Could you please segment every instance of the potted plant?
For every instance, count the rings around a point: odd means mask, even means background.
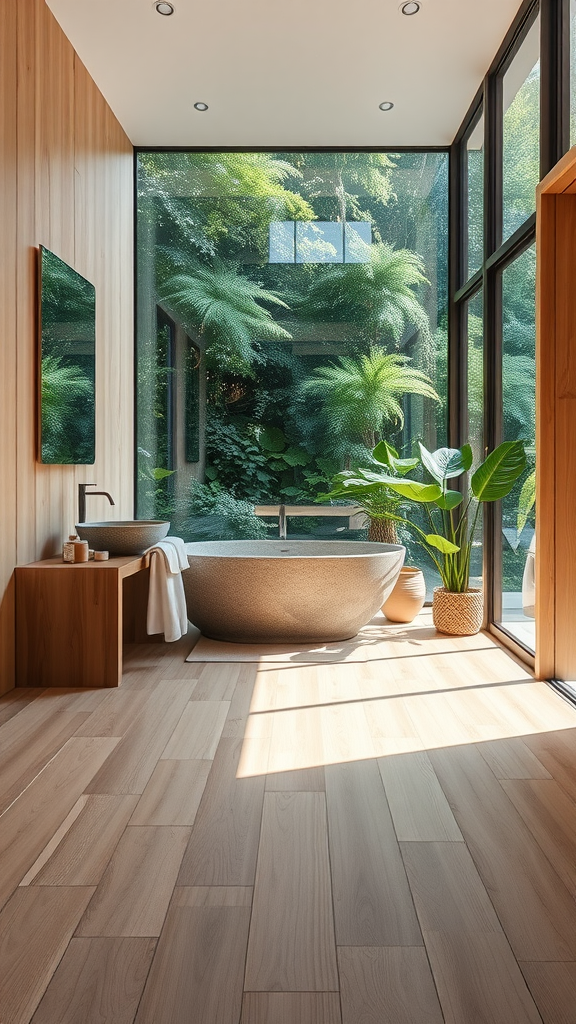
[[[395,450],[383,440],[373,451],[373,458],[383,469],[361,469],[349,474],[340,474],[332,496],[349,497],[392,492],[411,502],[423,504],[429,520],[430,533],[407,518],[389,513],[390,517],[405,523],[432,560],[441,578],[442,586],[435,589],[433,601],[434,624],[439,631],[455,635],[470,635],[481,629],[483,608],[482,590],[469,587],[471,548],[481,504],[505,498],[527,465],[523,441],[502,442],[472,474],[466,495],[449,487],[449,482],[471,472],[473,457],[470,444],[458,449],[442,448],[430,453],[420,442],[420,459],[399,459]],[[429,483],[408,479],[407,473],[420,463],[433,480]]]
[[[369,526],[368,541],[382,543],[399,544],[396,522],[404,522],[403,512],[408,510],[408,506],[401,496],[385,486],[373,490],[365,487],[347,489],[347,485],[358,477],[356,471],[343,471],[333,478],[333,490],[317,499],[321,501],[342,499],[349,503],[351,496],[359,509],[366,514]],[[426,596],[426,584],[422,570],[415,566],[405,566],[401,568],[397,581],[381,610],[391,622],[410,623],[422,609]],[[388,451],[396,460],[396,472],[400,475],[418,467],[419,458],[400,460],[397,453],[391,446],[387,446]],[[374,449],[374,453],[384,452],[387,443],[383,442]]]

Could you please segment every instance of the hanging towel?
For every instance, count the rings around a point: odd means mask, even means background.
[[[150,557],[150,574],[147,616],[147,634],[164,633],[165,641],[174,642],[187,633],[188,625],[184,588],[180,570],[189,566],[183,541],[179,538],[168,537],[148,549]]]

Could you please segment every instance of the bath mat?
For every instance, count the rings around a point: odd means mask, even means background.
[[[387,640],[387,634],[383,627],[391,625],[383,615],[379,614],[354,637],[348,640],[324,644],[297,645],[299,644],[279,645],[231,643],[213,640],[201,635],[185,661],[190,662],[237,662],[311,664],[320,663],[361,662],[378,657],[378,647]]]

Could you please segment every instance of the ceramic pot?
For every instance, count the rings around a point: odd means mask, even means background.
[[[483,593],[481,589],[472,588],[462,593],[454,593],[446,590],[442,586],[434,589],[433,600],[433,620],[435,628],[442,633],[458,636],[471,635],[478,633],[482,626],[483,614]]]
[[[421,610],[424,604],[426,595],[426,586],[423,573],[420,569],[410,566],[404,566],[401,570],[397,581],[390,595],[382,607],[382,611],[391,622],[408,623],[412,621]]]

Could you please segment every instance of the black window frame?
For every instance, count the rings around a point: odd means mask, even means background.
[[[451,445],[458,446],[465,440],[468,420],[467,399],[467,366],[468,356],[465,317],[466,305],[482,287],[483,292],[484,326],[484,447],[489,451],[502,440],[502,272],[536,240],[536,213],[531,214],[509,238],[502,242],[503,144],[503,113],[502,90],[503,77],[515,58],[536,18],[540,15],[540,179],[545,176],[570,147],[570,0],[524,0],[458,131],[451,148],[450,198],[451,210],[450,234],[449,365],[449,436]],[[497,622],[501,608],[501,503],[485,505],[483,572],[485,592],[485,626],[523,659],[533,664],[533,653]],[[467,141],[482,113],[484,117],[484,259],[481,269],[466,280],[467,256]]]

